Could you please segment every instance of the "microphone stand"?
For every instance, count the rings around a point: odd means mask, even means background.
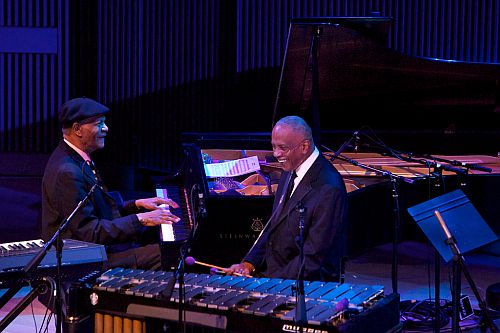
[[[32,274],[39,265],[51,247],[56,243],[57,275],[54,292],[56,299],[56,332],[60,333],[62,328],[62,316],[61,283],[62,250],[63,244],[60,234],[66,229],[69,223],[74,216],[87,201],[98,186],[98,184],[94,184],[90,190],[86,195],[77,205],[68,217],[63,221],[58,229],[51,238],[40,250],[23,268],[20,273],[20,279],[18,279],[14,287],[8,289],[6,293],[0,297],[0,309],[22,288],[25,279],[30,279]],[[0,321],[0,332],[4,330],[15,318],[21,312],[32,302],[37,295],[41,294],[45,291],[43,286],[38,285],[12,310]],[[44,277],[42,282],[49,284],[53,287],[53,279],[49,277]]]
[[[341,150],[348,146],[350,140],[351,141],[357,136],[358,132],[355,132],[352,138],[350,139],[340,147],[330,159],[331,162],[335,158],[337,158],[353,165],[389,178],[392,186],[392,195],[394,203],[394,230],[392,252],[391,277],[392,289],[393,293],[398,293],[398,251],[400,225],[399,198],[397,184],[399,180],[411,184],[416,183],[413,179],[397,175],[385,170],[383,170],[367,165],[358,162],[353,159],[341,155]],[[334,152],[323,144],[322,147],[331,152]]]
[[[330,161],[332,161],[336,159],[345,149],[346,148],[351,144],[353,140],[357,140],[359,139],[358,134],[359,136],[359,132],[357,131],[355,131],[350,138],[341,145],[338,150],[334,152],[334,154],[330,159]],[[328,148],[324,146],[321,147],[323,147],[330,151],[333,151]]]
[[[422,154],[408,153],[404,153],[410,158],[413,156],[424,158],[430,160],[432,160],[446,163],[452,166],[456,166],[467,169],[468,170],[474,170],[486,172],[491,173],[493,169],[478,164],[476,163],[469,163],[463,162],[456,160],[451,160],[433,156],[429,154]],[[453,169],[449,171],[454,171],[457,169]]]
[[[307,322],[307,317],[305,301],[304,280],[304,238],[303,233],[304,235],[305,208],[301,200],[298,205],[299,217],[299,251],[300,265],[298,277],[296,283],[297,284],[296,291],[296,300],[295,319],[295,323],[299,325],[300,332],[303,333],[303,327]]]
[[[453,160],[449,160],[428,155],[416,155],[421,157],[424,160],[412,158],[415,154],[409,153],[401,153],[397,154],[394,150],[390,153],[395,157],[410,162],[422,164],[429,168],[434,168],[431,176],[437,179],[436,187],[440,187],[444,182],[442,170],[444,170],[453,172],[463,177],[468,176],[468,169],[473,169],[487,172],[491,172],[491,169],[475,164],[469,164]],[[440,310],[441,306],[440,301],[440,279],[441,281],[440,257],[439,253],[435,248],[434,253],[435,280],[434,303],[434,324],[433,331],[436,333],[440,333]],[[460,279],[453,281],[455,282],[453,288],[452,298],[457,298],[453,296],[456,291],[455,289],[460,290]],[[458,265],[453,265],[453,271],[454,275],[460,274],[458,271],[461,267]],[[461,180],[460,186],[465,187],[466,183],[465,180]],[[452,317],[452,321],[456,321],[456,325],[458,325],[458,319]],[[449,164],[443,164],[436,162],[438,161],[447,163]],[[457,304],[453,303],[453,306],[458,306]],[[439,192],[445,192],[443,190]]]
[[[189,249],[197,227],[198,223],[197,218],[206,218],[206,208],[203,201],[204,200],[202,188],[198,184],[194,184],[191,190],[190,196],[192,200],[192,193],[195,189],[199,191],[198,196],[199,201],[198,204],[198,212],[193,215],[195,219],[195,226],[191,230],[189,236],[186,241],[181,247],[179,252],[180,255],[178,264],[170,283],[172,285],[167,288],[168,299],[170,299],[173,290],[176,282],[178,283],[179,296],[178,313],[178,324],[179,332],[186,332],[186,326],[184,321],[185,285],[184,287],[185,264],[185,259],[186,253]],[[193,207],[192,201],[191,206]]]

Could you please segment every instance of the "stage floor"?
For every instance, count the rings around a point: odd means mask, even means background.
[[[397,286],[401,301],[411,301],[420,302],[434,297],[434,250],[427,244],[415,242],[403,242],[398,247],[398,273]],[[349,258],[346,263],[346,283],[357,284],[382,285],[387,295],[392,292],[392,281],[391,277],[392,265],[392,244],[385,244],[369,251],[364,254],[354,258]],[[481,295],[484,300],[486,289],[489,285],[500,282],[500,256],[489,255],[484,253],[474,253],[465,256],[467,266]],[[7,328],[4,332],[11,333],[38,332],[41,326],[45,326],[44,319],[47,309],[36,300],[31,304]],[[452,270],[452,265],[441,262],[440,290],[442,302],[451,301],[450,285]],[[463,332],[478,332],[478,321],[475,316],[461,322],[461,328]],[[462,295],[468,295],[475,310],[479,310],[477,300],[465,278],[462,278]],[[0,311],[1,318],[30,290],[24,287],[23,290]],[[45,332],[55,332],[55,320],[53,316]],[[442,328],[440,332],[451,332],[450,323]],[[423,329],[418,332],[432,332],[431,328],[427,330]],[[405,332],[414,332],[406,328]]]

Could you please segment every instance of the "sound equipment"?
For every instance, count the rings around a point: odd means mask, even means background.
[[[126,325],[132,328],[132,332],[154,331],[154,327],[166,327],[177,324],[179,299],[183,295],[185,324],[191,327],[192,331],[231,332],[297,332],[298,328],[294,321],[295,311],[295,281],[291,280],[235,276],[200,274],[189,273],[184,276],[185,294],[180,296],[177,285],[171,295],[167,290],[173,276],[173,272],[135,270],[131,269],[115,268],[105,272],[92,282],[83,283],[79,298],[89,302],[88,309],[95,314],[95,332],[112,332]],[[304,327],[304,332],[387,332],[399,327],[399,298],[396,294],[384,295],[384,286],[328,283],[316,281],[305,281],[305,293],[307,313],[307,322]]]
[[[105,249],[103,245],[91,243],[70,239],[64,239],[63,243],[62,260],[63,274],[80,277],[87,272],[102,269],[103,265],[107,260]],[[22,241],[0,244],[0,288],[10,288],[17,277],[19,277],[23,268],[40,250],[44,246],[44,242],[40,238],[35,240]],[[55,276],[56,258],[56,251],[52,247],[41,262],[34,277],[41,276]]]

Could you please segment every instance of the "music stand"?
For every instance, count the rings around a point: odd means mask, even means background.
[[[493,322],[489,319],[487,309],[465,265],[462,255],[496,240],[497,236],[489,227],[466,196],[461,190],[456,190],[407,209],[409,213],[445,261],[448,262],[453,259],[453,280],[452,303],[453,308],[452,315],[452,332],[459,332],[459,307],[461,271],[463,271],[468,282],[473,291],[486,320],[488,325],[492,327],[492,332],[496,332]],[[436,321],[437,319],[438,309],[436,309]]]

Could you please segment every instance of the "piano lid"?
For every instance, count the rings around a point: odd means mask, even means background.
[[[467,63],[409,56],[388,48],[386,43],[392,19],[384,17],[332,17],[299,19],[292,20],[273,114],[273,124],[282,116],[294,114],[302,116],[312,124],[313,130],[354,130],[366,125],[376,130],[425,130],[448,132],[468,131],[472,129],[497,130],[500,111],[500,64]],[[315,62],[317,66],[317,76],[315,77]]]

